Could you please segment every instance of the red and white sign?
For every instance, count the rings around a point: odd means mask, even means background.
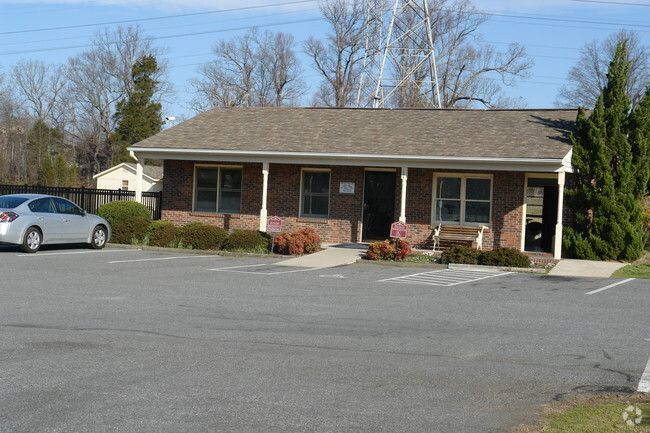
[[[399,221],[392,224],[391,223],[390,233],[390,237],[393,238],[400,239],[404,239],[408,237],[408,227],[406,223],[400,222]]]
[[[275,233],[282,232],[282,226],[283,222],[281,218],[280,217],[272,216],[274,217],[270,217],[267,221],[267,227],[266,231],[269,232]]]

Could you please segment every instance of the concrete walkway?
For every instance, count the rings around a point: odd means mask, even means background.
[[[359,259],[364,257],[368,247],[366,244],[336,244],[334,245],[325,245],[323,250],[317,253],[284,260],[274,264],[280,266],[315,268],[326,268],[345,265],[354,263]],[[600,277],[605,278],[610,277],[612,273],[618,269],[627,265],[625,263],[562,259],[559,263],[552,268],[548,275],[563,276],[586,277]]]
[[[312,254],[302,256],[282,261],[274,264],[280,266],[302,267],[315,268],[327,268],[355,263],[359,259],[365,256],[368,246],[364,244],[338,244],[334,245],[324,245],[322,251]]]
[[[627,265],[626,263],[592,261],[568,259],[562,259],[558,264],[553,267],[548,275],[565,276],[588,277],[600,277],[605,278],[610,277],[612,273],[618,269]]]

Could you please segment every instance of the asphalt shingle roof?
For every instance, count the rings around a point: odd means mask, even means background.
[[[190,149],[259,152],[295,152],[318,153],[455,157],[530,158],[563,158],[571,148],[569,134],[574,130],[577,110],[564,109],[498,110],[422,109],[345,109],[323,108],[215,108],[133,145],[139,148]]]

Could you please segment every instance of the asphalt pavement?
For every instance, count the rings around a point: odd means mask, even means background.
[[[278,258],[246,258],[126,249],[47,249],[31,255],[0,246],[0,432],[454,432],[504,432],[516,424],[533,421],[542,404],[579,395],[608,392],[631,393],[639,388],[650,354],[647,314],[650,287],[646,281],[531,275],[505,272],[395,267],[361,263],[339,267],[278,266]]]

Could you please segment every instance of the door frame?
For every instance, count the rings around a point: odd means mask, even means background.
[[[560,188],[558,180],[558,173],[526,173],[525,178],[523,192],[523,208],[521,226],[521,246],[520,250],[523,252],[529,252],[533,253],[536,251],[526,251],[526,217],[528,212],[526,198],[527,200],[527,190],[529,182],[529,179],[553,179],[556,183],[556,187]],[[540,251],[540,253],[553,254],[557,253],[554,251],[556,242],[552,239],[557,238],[557,214],[555,219],[552,225],[556,228],[554,231],[555,233],[550,241],[551,245],[551,251]],[[557,208],[560,204],[557,195],[555,198]]]

